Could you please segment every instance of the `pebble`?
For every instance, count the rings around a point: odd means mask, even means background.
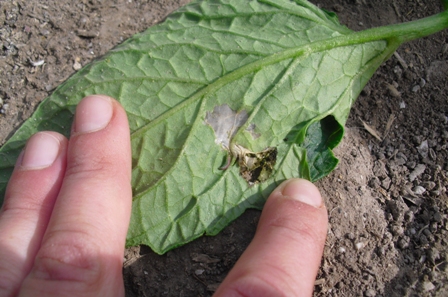
[[[372,297],[376,296],[376,291],[372,289],[367,289],[369,290],[365,291],[365,293],[364,293],[366,297]]]
[[[203,269],[197,269],[196,271],[195,269],[195,274],[198,275],[202,275],[203,274],[205,270]]]
[[[417,150],[423,158],[426,158],[428,155],[429,149],[428,142],[429,141],[425,140],[417,147]]]
[[[425,235],[421,235],[419,239],[421,245],[425,245],[428,244],[428,240],[426,236]]]
[[[402,238],[398,241],[397,246],[401,249],[405,249],[409,247],[409,243],[406,239]]]
[[[426,84],[426,80],[422,78],[421,77],[419,84],[422,89]]]
[[[438,226],[437,222],[432,222],[429,227],[430,231],[432,232],[436,232],[438,230]]]
[[[436,222],[441,222],[443,219],[443,217],[441,213],[437,211],[438,212],[435,212],[433,216],[433,220]]]
[[[422,288],[424,292],[428,292],[433,290],[435,289],[435,285],[431,282],[429,281],[425,281],[424,283],[423,281]]]
[[[431,262],[431,263],[435,264],[438,259],[439,261],[440,257],[440,252],[436,248],[432,248],[427,251],[427,256]]]
[[[366,245],[367,244],[363,242],[359,242],[355,244],[356,249],[359,250],[363,249]]]
[[[414,217],[414,213],[411,211],[407,211],[404,215],[404,219],[406,222],[410,222],[413,221]]]
[[[409,169],[414,169],[416,165],[416,162],[414,161],[410,161],[406,163],[406,165],[408,168]]]
[[[397,90],[395,86],[391,84],[387,84],[387,88],[389,89],[390,93],[393,97],[401,97],[401,93]]]
[[[82,65],[77,61],[75,61],[73,65],[73,69],[76,70],[78,70],[82,68]]]
[[[395,225],[391,227],[391,233],[396,236],[399,236],[403,234],[404,233],[404,229],[400,226]]]
[[[387,177],[381,182],[382,187],[386,189],[387,190],[389,189],[391,184],[391,179]]]
[[[420,85],[416,85],[412,88],[412,92],[416,93],[417,92],[421,89]]]
[[[430,156],[432,160],[436,160],[437,156],[435,152],[431,147],[429,150],[429,156]]]
[[[423,164],[418,164],[415,168],[410,174],[409,176],[409,180],[412,182],[418,177],[422,174],[423,174],[426,168],[427,167]]]
[[[423,187],[421,186],[417,186],[413,188],[413,190],[414,194],[419,195],[421,195],[425,193],[426,191],[427,190]]]
[[[436,183],[432,181],[425,181],[427,182],[423,182],[422,185],[422,186],[428,190],[429,190],[429,191],[434,189],[436,185]]]
[[[374,189],[378,188],[379,187],[381,183],[379,179],[375,176],[369,181],[369,186]]]

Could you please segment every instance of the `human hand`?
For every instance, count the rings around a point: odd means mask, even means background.
[[[77,108],[70,140],[55,132],[40,132],[31,137],[17,162],[7,188],[4,203],[0,212],[0,296],[124,296],[122,267],[126,234],[130,217],[132,197],[130,182],[131,176],[131,155],[129,130],[126,114],[118,102],[107,97],[91,96],[81,101]]]
[[[327,231],[328,218],[326,209],[318,189],[311,182],[300,179],[292,179],[284,182],[272,192],[265,205],[259,221],[255,236],[252,241],[216,292],[214,297],[236,297],[251,296],[255,297],[290,296],[312,296],[315,280],[321,260]]]
[[[123,282],[121,273],[125,240],[132,200],[130,184],[131,160],[129,130],[125,112],[117,102],[103,96],[89,96],[78,105],[70,140],[55,132],[41,132],[31,137],[19,159],[9,183],[0,215],[0,296],[108,296],[124,296]],[[293,179],[282,184],[272,193],[264,208],[255,238],[217,291],[215,296],[307,296],[311,295],[324,244],[327,225],[327,214],[318,190],[308,181]]]

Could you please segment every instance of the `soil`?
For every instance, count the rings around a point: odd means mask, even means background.
[[[333,173],[317,183],[324,196],[329,212],[330,226],[323,260],[315,285],[315,296],[448,296],[448,202],[447,189],[448,155],[448,32],[446,31],[404,45],[375,74],[363,91],[352,110],[343,142],[335,151],[341,162]],[[132,35],[160,21],[173,10],[189,2],[185,0],[115,0],[111,1],[91,0],[2,0],[0,6],[0,146],[4,143],[52,90],[77,70]],[[126,252],[123,270],[127,296],[210,296],[229,271],[253,237],[260,213],[250,209],[216,237],[204,237],[160,256],[144,246],[130,248]],[[355,30],[408,21],[431,15],[441,10],[440,0],[314,0],[319,6],[337,13],[342,23]]]

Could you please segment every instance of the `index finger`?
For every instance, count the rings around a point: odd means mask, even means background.
[[[73,133],[69,142],[66,173],[45,235],[31,272],[23,283],[21,295],[69,296],[115,296],[124,295],[123,283],[121,272],[126,234],[129,222],[132,197],[130,184],[131,172],[131,157],[129,129],[125,112],[116,100],[103,96],[89,96],[80,102],[76,111]]]

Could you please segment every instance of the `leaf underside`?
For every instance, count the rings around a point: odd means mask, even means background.
[[[133,202],[131,223],[126,245],[146,244],[160,254],[205,234],[215,235],[248,208],[261,208],[269,194],[281,181],[293,177],[303,177],[314,181],[328,174],[335,168],[337,161],[331,150],[339,143],[350,108],[365,84],[380,64],[396,49],[397,45],[381,40],[369,42],[333,42],[353,33],[339,24],[334,14],[326,13],[306,1],[269,0],[249,1],[234,0],[195,1],[170,15],[164,22],[136,35],[111,51],[101,59],[88,65],[56,89],[54,93],[41,104],[33,115],[0,150],[0,195],[2,196],[16,159],[28,138],[39,130],[55,130],[68,136],[75,107],[82,98],[90,94],[106,94],[119,100],[126,110],[129,118],[133,154],[132,163]],[[237,161],[226,170],[219,170],[225,163],[228,153],[216,140],[213,128],[205,122],[206,115],[222,104],[234,111],[247,113],[247,119],[229,140],[254,152],[259,152],[269,147],[276,147],[277,155],[273,172],[266,181],[250,186],[240,175]]]

